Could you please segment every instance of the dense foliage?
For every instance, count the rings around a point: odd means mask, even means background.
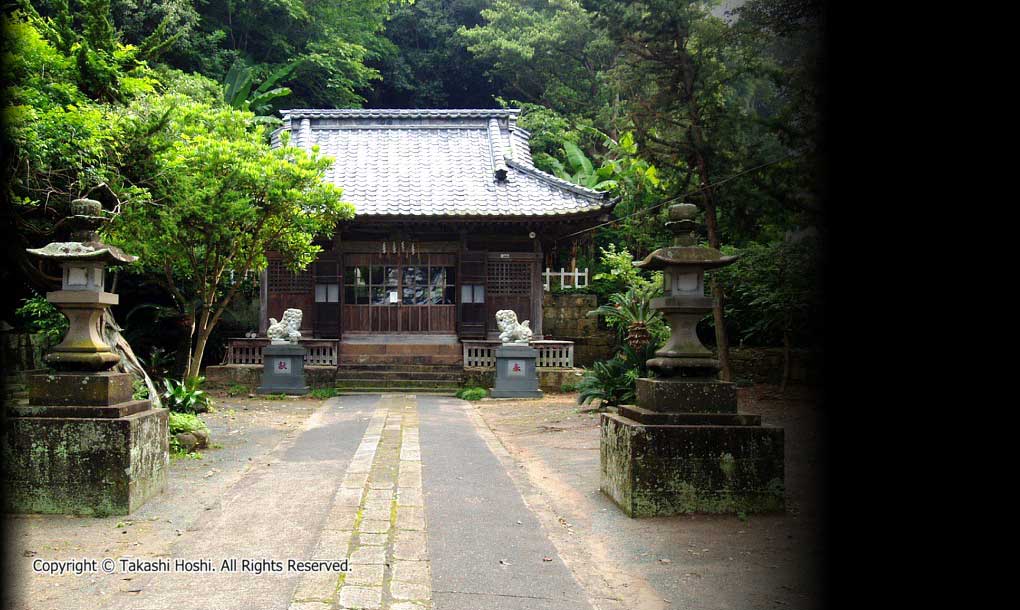
[[[726,362],[727,331],[742,343],[807,345],[820,337],[820,295],[804,277],[816,278],[825,241],[822,91],[824,11],[819,0],[750,0],[726,15],[715,0],[523,0],[281,0],[266,2],[215,0],[13,0],[3,15],[3,219],[12,236],[2,244],[18,281],[4,302],[5,320],[30,296],[52,288],[53,271],[28,260],[23,250],[64,236],[56,225],[74,197],[98,198],[115,221],[107,234],[143,259],[128,283],[139,291],[138,299],[171,314],[160,318],[180,330],[181,345],[158,345],[178,354],[176,374],[197,375],[205,346],[217,337],[217,321],[229,320],[268,246],[284,250],[295,267],[306,265],[316,252],[312,239],[351,214],[335,192],[319,184],[328,160],[287,147],[269,150],[267,128],[278,109],[292,107],[519,107],[538,167],[577,184],[608,190],[617,201],[611,222],[555,243],[549,265],[589,267],[597,274],[592,287],[603,305],[624,310],[646,298],[657,279],[633,272],[629,264],[670,241],[663,221],[669,202],[690,201],[702,207],[706,242],[742,253],[738,266],[711,276],[717,314],[705,323]],[[809,240],[786,239],[807,229],[815,231]],[[643,329],[662,339],[652,317]]]

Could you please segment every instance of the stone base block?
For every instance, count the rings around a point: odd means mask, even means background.
[[[649,410],[661,412],[706,413],[737,413],[737,398],[736,387],[733,383],[710,379],[677,378],[657,379],[639,378],[636,383],[636,403]]]
[[[6,478],[3,504],[5,512],[91,515],[126,515],[138,509],[149,499],[165,490],[169,465],[168,410],[152,408],[123,417],[8,417],[4,431],[2,452]]]
[[[133,392],[133,378],[131,374],[108,371],[95,373],[51,371],[30,376],[28,380],[30,399],[30,404],[35,405],[109,406],[131,400]]]
[[[784,431],[780,428],[753,426],[690,425],[645,425],[616,414],[601,414],[600,487],[629,517],[659,516],[692,513],[723,513],[780,511],[784,509]]]
[[[299,395],[309,394],[310,388],[305,381],[304,364],[305,348],[297,344],[273,344],[263,349],[263,362],[262,384],[255,390],[259,394],[276,394]]]
[[[536,362],[538,351],[526,345],[505,344],[495,349],[496,365],[496,375],[494,387],[490,392],[490,396],[497,398],[541,398],[544,394],[539,386]]]

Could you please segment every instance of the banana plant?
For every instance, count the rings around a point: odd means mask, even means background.
[[[290,76],[303,61],[298,60],[282,67],[273,72],[261,85],[253,91],[254,81],[253,69],[241,60],[237,59],[231,67],[224,80],[224,100],[230,106],[237,109],[250,111],[257,115],[258,119],[269,119],[268,115],[272,112],[271,102],[276,99],[290,95],[292,90],[287,87],[274,86]]]
[[[614,167],[610,161],[595,169],[591,161],[577,145],[565,140],[563,147],[568,162],[570,166],[569,170],[562,162],[552,157],[550,163],[556,176],[560,178],[591,189],[600,190],[612,189],[618,187],[618,182],[612,178],[614,174]]]

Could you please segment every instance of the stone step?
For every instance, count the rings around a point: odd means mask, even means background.
[[[432,389],[457,391],[460,387],[460,383],[456,381],[440,380],[415,380],[405,379],[401,380],[381,379],[339,379],[334,383],[337,389],[385,388],[400,389]]]
[[[342,396],[357,395],[390,394],[408,394],[438,396],[448,396],[452,397],[456,395],[456,391],[417,389],[381,388],[360,388],[355,390],[350,390],[338,389],[338,395]]]
[[[380,367],[369,370],[348,370],[343,368],[337,369],[336,380],[376,379],[397,381],[404,380],[439,381],[446,381],[460,383],[464,378],[463,370],[442,370],[438,371],[432,370],[413,371],[391,370],[386,367]]]
[[[352,343],[342,342],[340,346],[340,353],[347,356],[356,355],[387,355],[398,356],[421,355],[444,355],[461,356],[463,352],[462,346],[458,343]]]
[[[400,365],[459,365],[462,361],[462,355],[459,351],[456,355],[418,354],[414,355],[374,354],[340,354],[340,368],[350,364],[387,365],[391,364]]]
[[[338,372],[347,371],[364,371],[397,372],[415,373],[420,372],[453,373],[463,374],[463,367],[457,364],[412,364],[390,363],[347,363],[338,368]]]

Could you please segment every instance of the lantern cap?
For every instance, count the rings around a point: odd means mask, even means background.
[[[40,258],[61,262],[88,261],[104,262],[108,264],[129,263],[136,261],[138,257],[124,253],[120,248],[95,241],[88,242],[53,242],[41,248],[35,249],[27,249],[27,252]]]

